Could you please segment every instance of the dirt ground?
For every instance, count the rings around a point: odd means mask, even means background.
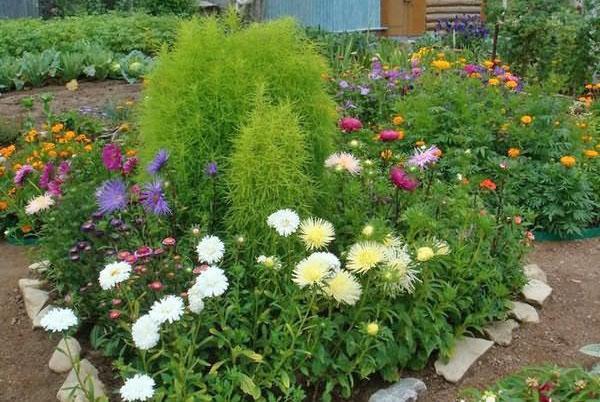
[[[0,94],[0,118],[17,119],[21,119],[26,116],[26,112],[20,103],[22,99],[31,96],[35,98],[33,115],[35,119],[39,121],[42,116],[42,105],[38,98],[39,94],[52,93],[55,97],[52,106],[53,111],[57,113],[72,110],[77,110],[82,107],[102,107],[109,102],[117,102],[129,99],[138,99],[141,88],[141,84],[128,84],[124,81],[110,80],[99,82],[80,82],[78,90],[72,92],[67,90],[65,86],[49,86],[21,91],[16,91],[4,94]]]
[[[423,379],[429,388],[427,395],[419,401],[426,402],[453,402],[459,390],[471,386],[482,387],[507,374],[529,365],[550,362],[565,366],[577,364],[589,366],[595,361],[577,352],[581,346],[599,341],[600,331],[600,286],[600,239],[559,243],[553,242],[538,244],[529,259],[547,272],[549,284],[554,288],[553,294],[540,311],[541,323],[524,325],[516,331],[512,345],[505,347],[495,346],[471,369],[459,384],[449,384],[435,374],[431,367],[419,373],[406,373]],[[65,376],[55,374],[48,369],[47,365],[55,343],[42,330],[32,330],[17,288],[18,279],[27,276],[27,249],[0,243],[0,307],[0,320],[2,327],[0,334],[0,401],[41,402],[55,401],[55,395]],[[374,381],[364,387],[353,400],[366,402],[378,381]],[[96,355],[88,352],[87,358],[98,361]],[[100,369],[106,369],[105,364],[99,364]]]

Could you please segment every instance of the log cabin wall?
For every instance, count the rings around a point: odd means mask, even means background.
[[[427,30],[434,30],[439,20],[451,18],[458,15],[459,16],[465,15],[480,16],[482,11],[482,0],[427,0],[426,17],[426,22]]]

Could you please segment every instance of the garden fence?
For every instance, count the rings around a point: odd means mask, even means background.
[[[14,18],[37,17],[39,16],[39,5],[38,0],[0,0],[0,19],[5,18]]]

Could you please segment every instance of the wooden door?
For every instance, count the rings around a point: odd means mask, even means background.
[[[424,33],[426,28],[426,0],[381,0],[381,11],[382,25],[387,28],[384,35],[391,36],[406,36],[419,35]]]

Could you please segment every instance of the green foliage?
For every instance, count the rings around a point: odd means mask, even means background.
[[[38,54],[34,54],[26,52],[20,60],[20,78],[23,82],[37,87],[42,85],[47,78],[55,76],[59,66],[59,53],[52,49],[48,49]]]
[[[81,41],[86,41],[96,43],[108,50],[118,53],[128,53],[134,50],[139,50],[147,54],[153,54],[158,51],[163,44],[172,44],[180,19],[173,16],[151,16],[144,14],[121,15],[117,14],[106,14],[106,15],[72,17],[45,21],[40,19],[26,19],[8,20],[0,22],[0,57],[8,56],[19,57],[25,52],[40,53],[47,49],[53,48],[60,52],[77,50]]]
[[[322,170],[323,161],[332,148],[332,137],[334,126],[334,107],[323,86],[321,74],[327,71],[324,61],[303,38],[301,33],[290,19],[252,26],[238,31],[235,20],[231,29],[219,25],[217,20],[209,18],[199,21],[195,20],[184,24],[173,51],[163,50],[158,65],[150,76],[141,113],[141,140],[144,146],[140,157],[147,162],[159,148],[167,148],[171,153],[173,166],[177,173],[173,180],[179,190],[178,199],[189,210],[188,217],[207,223],[202,211],[208,211],[210,200],[204,189],[210,186],[203,172],[207,163],[214,161],[225,172],[233,140],[253,109],[257,91],[264,87],[265,100],[275,105],[290,101],[299,117],[302,130],[306,133],[307,148],[312,156],[310,172],[317,177]],[[224,189],[219,186],[217,198],[224,198]]]
[[[277,234],[267,226],[265,217],[282,208],[291,208],[304,214],[310,210],[314,201],[314,180],[306,170],[310,159],[306,147],[306,134],[301,131],[298,118],[292,111],[291,105],[285,104],[274,106],[266,104],[263,95],[259,93],[252,114],[242,128],[234,142],[227,179],[230,206],[226,220],[228,233],[242,234],[248,243],[246,251],[253,255],[263,253],[272,254],[277,251],[276,246]]]
[[[0,147],[7,146],[15,143],[19,135],[19,131],[20,127],[16,120],[8,118],[0,117]]]

